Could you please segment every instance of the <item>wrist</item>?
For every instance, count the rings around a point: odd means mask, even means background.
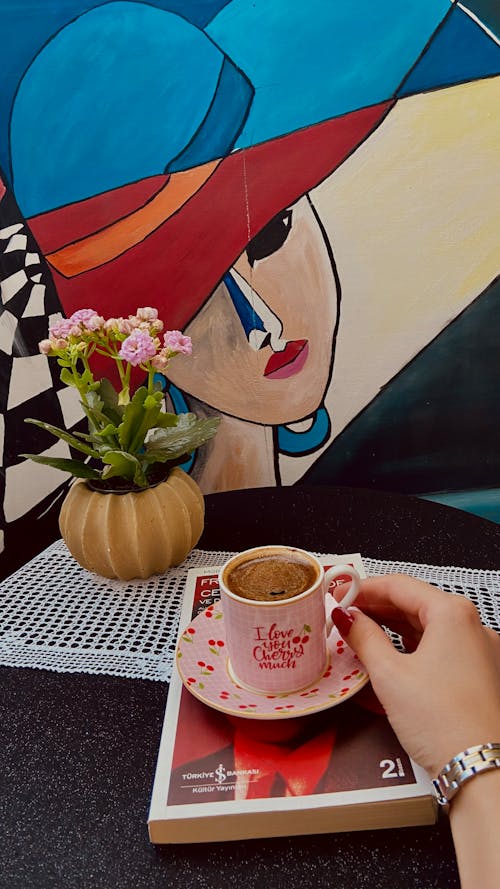
[[[497,838],[500,832],[500,768],[482,773],[465,784],[452,802],[450,809],[450,825],[457,857],[457,861],[462,889],[498,889],[500,869],[500,845]]]
[[[493,808],[500,819],[500,808],[498,804],[500,797],[500,769],[494,769],[482,773],[472,780],[463,785],[461,791],[457,794],[450,807],[450,821],[452,825],[466,814],[467,817],[483,817],[479,814],[483,811],[488,812]]]

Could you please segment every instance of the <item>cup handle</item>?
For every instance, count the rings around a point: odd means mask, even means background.
[[[353,604],[359,592],[360,580],[360,575],[354,567],[349,565],[336,565],[325,571],[325,597],[331,581],[339,577],[350,576],[351,582],[349,588],[341,600],[336,603],[340,607],[346,608]],[[333,628],[333,622],[330,615],[330,610],[328,610],[326,616],[326,628],[327,636],[329,636]]]

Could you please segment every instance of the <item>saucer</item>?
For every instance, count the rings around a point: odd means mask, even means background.
[[[322,676],[314,684],[295,692],[271,694],[252,691],[238,685],[229,670],[225,638],[224,619],[221,606],[218,601],[200,613],[182,633],[177,646],[176,661],[181,680],[189,692],[205,704],[228,715],[264,720],[289,718],[309,715],[336,706],[356,694],[368,681],[368,676],[362,664],[352,650],[347,646],[334,627],[328,641],[329,662]]]

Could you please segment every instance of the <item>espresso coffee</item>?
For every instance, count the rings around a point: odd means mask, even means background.
[[[225,576],[225,582],[229,590],[234,594],[242,598],[257,601],[276,601],[292,598],[301,594],[314,585],[318,578],[318,571],[314,564],[299,556],[289,554],[283,555],[277,553],[249,559],[241,562],[232,568]]]

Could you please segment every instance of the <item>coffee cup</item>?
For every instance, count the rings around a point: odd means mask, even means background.
[[[323,675],[328,663],[327,637],[331,631],[331,622],[327,616],[325,599],[330,583],[337,578],[348,576],[352,582],[338,604],[345,608],[353,603],[359,591],[360,575],[351,565],[336,565],[326,570],[314,555],[296,547],[277,545],[256,547],[239,553],[228,560],[219,571],[219,584],[225,629],[229,673],[238,685],[264,694],[280,694],[298,691],[314,683]]]

